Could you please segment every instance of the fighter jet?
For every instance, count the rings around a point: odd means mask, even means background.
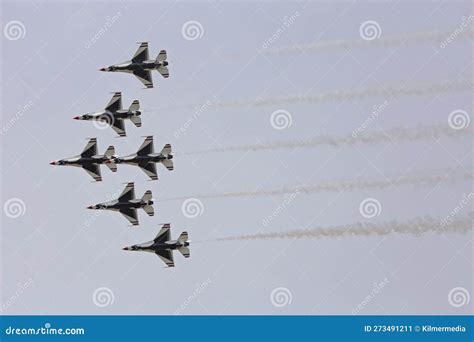
[[[157,70],[164,78],[168,78],[169,74],[167,58],[167,54],[165,50],[161,50],[156,59],[149,59],[148,46],[148,42],[141,42],[140,46],[131,60],[121,63],[112,65],[108,67],[101,68],[100,71],[133,73],[147,88],[153,88],[153,84],[151,72],[153,70]]]
[[[80,155],[73,157],[51,162],[50,165],[61,165],[81,167],[90,175],[94,178],[95,181],[102,181],[101,175],[100,164],[107,162],[106,165],[110,168],[113,173],[117,171],[116,165],[114,161],[114,157],[115,151],[113,146],[109,146],[105,153],[102,155],[98,155],[97,140],[96,138],[91,138]]]
[[[114,162],[118,164],[122,164],[138,165],[153,181],[158,179],[155,163],[162,163],[170,172],[174,167],[172,159],[173,157],[170,143],[166,144],[159,154],[154,152],[153,136],[147,136],[137,152],[123,157],[118,157],[114,158]]]
[[[181,233],[177,240],[170,240],[170,224],[164,224],[154,240],[147,242],[123,248],[123,250],[132,251],[142,251],[155,253],[161,258],[168,267],[174,267],[173,250],[177,250],[181,252],[185,258],[190,258],[190,251],[188,247],[190,243],[188,239],[188,233],[185,231]]]
[[[141,199],[135,199],[134,183],[130,181],[126,186],[122,193],[117,199],[107,202],[101,203],[87,207],[87,209],[112,210],[118,211],[133,225],[138,225],[139,223],[137,217],[137,209],[142,208],[150,216],[154,216],[154,210],[152,206],[153,205],[152,192],[149,190],[146,191]]]
[[[129,119],[138,127],[142,126],[140,115],[141,115],[139,102],[138,100],[134,100],[128,109],[122,109],[122,101],[121,92],[115,92],[112,98],[107,105],[104,110],[85,114],[84,115],[76,116],[72,119],[81,120],[96,121],[110,125],[113,130],[121,137],[127,136],[126,135],[124,124],[124,119]]]

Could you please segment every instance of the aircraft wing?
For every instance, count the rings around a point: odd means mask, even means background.
[[[156,170],[156,164],[153,162],[148,162],[150,163],[142,164],[137,165],[153,180],[157,180],[158,178]]]
[[[137,152],[137,155],[141,156],[151,154],[155,153],[154,152],[153,136],[147,136],[143,143],[142,144],[139,148]]]
[[[148,43],[146,42],[142,42],[139,47],[138,49],[132,58],[132,62],[138,63],[136,62],[142,62],[149,59],[148,48]]]
[[[133,72],[133,74],[148,88],[153,88],[153,84],[151,72],[150,70],[138,70]]]
[[[171,240],[170,231],[170,224],[168,223],[166,224],[164,224],[154,239],[154,242],[157,243],[163,243]]]
[[[89,165],[84,165],[82,166],[85,171],[96,181],[102,181],[101,174],[100,166],[96,164],[91,164]]]
[[[131,200],[135,199],[134,183],[133,182],[129,182],[126,186],[125,188],[119,196],[118,199],[119,202],[127,202]]]
[[[105,108],[105,110],[107,110],[113,112],[117,111],[122,109],[122,101],[121,92],[115,92],[113,96]]]
[[[137,210],[134,208],[129,208],[127,209],[121,209],[119,212],[133,225],[138,225],[139,223],[137,217]]]
[[[80,157],[86,158],[91,157],[97,155],[97,139],[95,138],[91,138],[88,142],[85,147],[81,153]]]
[[[158,250],[155,252],[165,264],[169,267],[174,267],[174,265],[173,254],[171,250],[167,249],[165,250]]]
[[[126,135],[124,124],[124,121],[121,119],[115,119],[111,124],[111,128],[121,137],[127,136]]]

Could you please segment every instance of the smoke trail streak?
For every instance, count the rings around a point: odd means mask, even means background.
[[[283,239],[297,239],[308,238],[312,239],[329,238],[358,237],[383,236],[394,233],[399,234],[410,234],[417,235],[430,232],[439,234],[448,233],[467,233],[473,230],[472,221],[472,212],[469,216],[453,219],[449,225],[442,225],[440,219],[435,219],[431,217],[424,217],[416,218],[403,222],[395,221],[391,221],[379,223],[370,223],[362,222],[344,226],[336,226],[325,228],[318,227],[306,229],[299,229],[280,232],[261,232],[253,234],[237,236],[233,236],[216,239],[216,241],[243,240],[260,240]]]
[[[205,194],[165,199],[162,201],[183,200],[190,198],[197,198],[201,199],[210,198],[225,198],[256,197],[275,196],[287,194],[310,194],[322,192],[336,192],[351,191],[363,189],[381,189],[405,185],[423,185],[437,183],[454,183],[461,180],[472,180],[474,175],[466,173],[461,175],[451,175],[448,170],[436,174],[412,175],[408,175],[390,179],[386,178],[373,180],[363,180],[365,179],[335,181],[326,183],[322,183],[314,185],[302,185],[286,186],[270,189],[261,189],[253,191],[226,192],[222,193]]]
[[[427,32],[406,33],[395,35],[385,35],[377,39],[371,40],[360,39],[348,40],[323,41],[316,43],[306,43],[296,44],[289,46],[282,47],[261,49],[257,50],[258,53],[268,55],[275,55],[287,53],[314,52],[335,49],[347,49],[360,47],[397,45],[406,44],[411,44],[425,42],[434,42],[441,43],[449,37],[454,31],[429,31]],[[466,30],[459,33],[456,37],[456,41],[460,42],[462,40],[472,40],[474,37],[474,30]]]
[[[444,92],[468,90],[472,89],[471,84],[465,80],[445,80],[441,81],[428,83],[426,82],[410,85],[397,84],[399,85],[386,84],[376,87],[362,87],[350,89],[329,91],[316,94],[300,94],[283,96],[265,97],[260,97],[253,99],[245,99],[225,101],[218,101],[212,102],[212,106],[225,107],[260,106],[281,104],[285,103],[289,104],[296,103],[319,103],[328,102],[347,101],[357,99],[363,99],[371,97],[383,97],[391,99],[401,96],[413,96],[431,94]]]
[[[282,141],[234,146],[189,152],[184,154],[188,155],[209,153],[212,152],[227,152],[250,151],[286,149],[305,148],[313,148],[323,146],[337,147],[348,146],[355,144],[365,144],[397,141],[398,142],[408,141],[409,142],[430,138],[451,137],[458,137],[473,133],[474,129],[470,127],[462,130],[454,130],[446,124],[437,124],[433,125],[420,125],[410,129],[397,127],[381,131],[364,132],[360,133],[341,136],[333,136],[323,135],[303,140],[286,141]]]
[[[283,96],[263,97],[218,101],[209,100],[205,103],[197,104],[185,104],[158,108],[161,110],[168,110],[188,108],[192,108],[197,111],[202,111],[202,108],[224,107],[264,106],[268,105],[300,103],[321,103],[328,102],[347,101],[357,99],[364,99],[372,97],[382,97],[388,99],[395,99],[400,96],[413,96],[457,91],[472,90],[472,85],[467,80],[471,78],[466,74],[466,80],[445,80],[434,82],[422,82],[411,84],[385,84],[375,87],[359,87],[350,89],[334,90],[312,94],[299,94]]]

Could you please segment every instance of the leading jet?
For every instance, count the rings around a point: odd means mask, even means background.
[[[148,46],[148,42],[142,42],[131,60],[99,69],[100,71],[109,72],[122,72],[131,73],[137,77],[145,86],[147,88],[153,88],[153,84],[151,72],[153,70],[157,70],[164,78],[168,78],[169,74],[167,58],[167,54],[165,50],[161,50],[156,59],[149,59]]]
[[[80,155],[51,162],[50,165],[73,166],[80,167],[84,169],[87,173],[93,177],[95,181],[102,181],[100,166],[102,164],[106,164],[113,173],[117,171],[116,165],[114,159],[115,150],[113,146],[109,146],[106,151],[103,155],[98,155],[97,140],[96,138],[91,138],[85,147]]]
[[[122,96],[121,92],[115,92],[112,98],[107,105],[104,110],[85,114],[84,115],[76,116],[72,119],[78,120],[97,121],[106,125],[109,125],[121,138],[126,136],[124,123],[124,119],[128,119],[134,123],[137,127],[141,127],[142,124],[140,116],[141,114],[139,102],[138,100],[134,100],[128,109],[122,109]]]
[[[147,136],[137,152],[123,157],[117,157],[110,163],[122,164],[137,165],[153,180],[157,180],[158,178],[156,170],[156,163],[161,163],[170,171],[174,169],[173,160],[172,149],[170,144],[166,144],[159,153],[155,153],[154,150],[153,136]]]
[[[154,216],[154,210],[152,206],[153,205],[152,192],[149,190],[146,191],[141,199],[135,199],[134,183],[130,181],[117,199],[107,202],[101,203],[87,207],[87,209],[109,210],[118,211],[133,225],[138,225],[139,223],[137,217],[137,209],[141,208],[150,216]]]
[[[187,232],[185,231],[181,233],[177,240],[171,240],[170,231],[170,223],[163,225],[161,229],[154,239],[144,243],[138,244],[123,248],[123,250],[132,251],[142,251],[154,253],[159,256],[168,267],[174,267],[173,250],[177,250],[182,253],[185,258],[190,258],[190,251],[188,247],[190,243]]]

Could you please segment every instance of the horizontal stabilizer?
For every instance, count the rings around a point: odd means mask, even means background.
[[[174,169],[174,165],[172,160],[168,159],[166,159],[162,161],[162,163],[168,170],[172,171]]]
[[[167,58],[167,54],[166,50],[161,50],[156,59],[157,62],[162,62],[166,60]]]
[[[115,155],[115,150],[114,146],[109,146],[106,151],[104,155],[107,157],[111,157]]]
[[[172,153],[172,148],[170,144],[166,144],[163,148],[160,153],[163,155],[167,155]]]
[[[190,249],[187,247],[181,247],[177,250],[179,250],[185,258],[189,258],[190,256]]]
[[[142,124],[140,116],[134,116],[130,117],[130,119],[137,127],[141,127],[142,125]]]
[[[159,73],[165,78],[168,78],[169,76],[169,71],[168,67],[164,66],[160,66],[158,69]]]
[[[178,238],[178,241],[182,243],[188,241],[188,234],[185,230],[184,232],[182,232]]]
[[[147,205],[143,207],[143,209],[150,217],[154,216],[154,209],[151,205]]]
[[[116,172],[117,170],[117,166],[114,161],[110,160],[104,164],[113,172]]]
[[[140,105],[138,100],[134,100],[130,106],[129,109],[129,111],[136,111],[140,109]]]
[[[151,190],[147,190],[142,197],[143,202],[144,201],[148,201],[152,200],[152,194]]]

